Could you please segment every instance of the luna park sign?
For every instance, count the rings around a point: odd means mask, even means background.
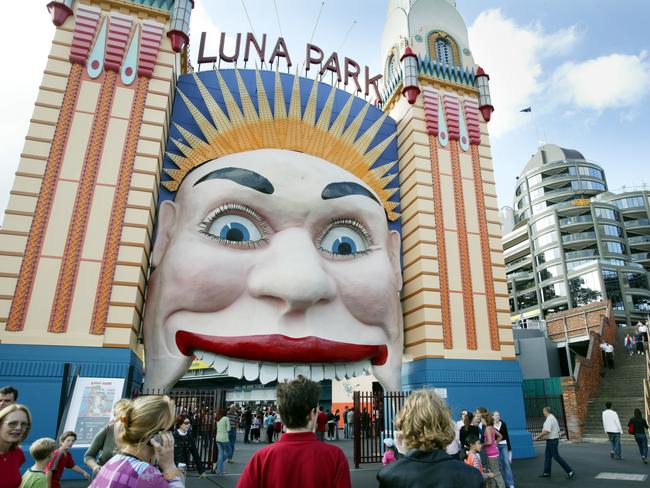
[[[236,63],[241,59],[244,63],[248,62],[252,55],[262,63],[266,62],[272,66],[280,58],[284,58],[289,69],[292,65],[291,57],[285,41],[283,37],[277,37],[272,49],[268,51],[267,34],[263,34],[260,43],[253,33],[237,33],[234,42],[234,49],[232,54],[226,54],[226,33],[221,31],[218,55],[206,55],[205,51],[207,32],[202,32],[199,45],[198,64],[215,64],[218,60],[229,63]],[[364,66],[363,74],[359,64],[351,58],[344,57],[342,63],[337,52],[333,52],[325,60],[325,52],[318,46],[308,42],[305,47],[304,69],[307,72],[316,67],[317,75],[322,77],[330,71],[337,81],[347,87],[352,84],[355,91],[368,96],[372,87],[375,97],[380,98],[378,83],[382,75],[370,76],[369,66]]]

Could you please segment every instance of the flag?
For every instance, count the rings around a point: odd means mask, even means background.
[[[521,110],[519,111],[522,112],[532,112],[532,108],[530,106]]]

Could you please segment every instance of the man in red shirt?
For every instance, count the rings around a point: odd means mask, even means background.
[[[256,452],[245,468],[236,488],[351,488],[350,474],[348,462],[342,450],[335,446],[318,441],[313,432],[317,417],[316,408],[321,390],[318,384],[299,375],[294,381],[281,383],[277,389],[277,401],[280,414],[286,427],[286,432],[281,437],[279,441]]]
[[[325,439],[325,433],[327,429],[328,418],[327,414],[323,412],[323,406],[318,406],[318,412],[316,420],[316,435],[319,440],[324,441]]]
[[[75,432],[70,431],[66,431],[59,437],[60,448],[54,452],[51,459],[46,468],[46,473],[49,479],[51,476],[51,488],[61,488],[60,480],[66,467],[82,475],[88,481],[90,478],[89,474],[75,464],[70,452],[69,452],[76,440],[77,436]]]

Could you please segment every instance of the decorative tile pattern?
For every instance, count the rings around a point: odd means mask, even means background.
[[[481,140],[481,136],[480,132],[478,102],[477,98],[465,97],[464,100],[465,116],[467,123],[467,127],[469,135],[469,145],[480,144]]]
[[[113,283],[124,219],[140,130],[148,88],[149,79],[145,77],[140,77],[137,82],[127,134],[127,139],[124,147],[113,206],[99,279],[95,305],[90,328],[90,333],[100,335],[104,333],[107,319]]]
[[[59,177],[74,111],[77,102],[83,69],[82,65],[76,63],[72,65],[53,139],[29,235],[26,246],[10,312],[6,328],[7,331],[18,331],[23,330],[37,269],[39,257],[41,252],[49,219],[56,188],[57,181]]]
[[[424,86],[422,89],[423,102],[426,128],[428,135],[438,136],[438,128],[439,124],[438,113],[438,90],[432,87]]]
[[[69,58],[71,62],[85,65],[92,45],[99,21],[101,9],[81,4],[78,5],[75,17],[75,24]]]
[[[476,327],[471,276],[471,269],[469,257],[469,251],[466,230],[467,228],[466,223],[462,179],[459,156],[459,144],[457,139],[450,141],[450,148],[452,172],[453,180],[458,242],[461,271],[461,276],[465,321],[467,348],[471,350],[477,349]],[[458,106],[456,101],[456,111]]]
[[[437,247],[439,280],[441,303],[442,324],[444,345],[444,349],[452,349],[453,343],[452,336],[451,319],[447,260],[444,228],[443,207],[438,154],[437,137],[434,135],[429,135],[429,144],[431,159],[431,171],[434,202],[435,227]]]
[[[156,60],[160,45],[162,35],[164,31],[164,26],[159,23],[146,20],[142,22],[142,28],[141,32],[142,36],[138,62],[138,74],[141,76],[151,77],[156,63]]]
[[[132,17],[116,13],[112,13],[110,16],[106,46],[105,63],[106,70],[119,72],[122,61],[130,35],[131,28],[133,21]]]
[[[48,331],[58,333],[62,333],[66,331],[77,279],[82,251],[86,233],[89,216],[107,128],[118,74],[114,71],[107,71],[100,92],[95,116],[85,156],[80,180],[76,195],[56,290]]]
[[[446,119],[448,130],[448,136],[449,140],[454,140],[458,141],[460,139],[459,116],[459,109],[458,98],[456,94],[445,93],[443,96],[444,110],[446,115]]]
[[[496,351],[500,349],[500,343],[498,327],[498,318],[496,308],[496,300],[493,281],[493,271],[491,257],[485,200],[479,153],[477,144],[472,144],[470,149],[472,160],[472,164],[475,188],[481,249],[483,269],[488,315],[490,341],[491,349]]]

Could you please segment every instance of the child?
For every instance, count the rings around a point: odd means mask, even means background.
[[[382,464],[385,466],[397,460],[397,451],[394,440],[391,438],[387,438],[383,440],[386,449],[382,459]]]
[[[252,442],[257,443],[259,443],[260,435],[260,429],[262,421],[262,417],[261,414],[256,414],[258,415],[255,415],[252,422],[251,435]]]
[[[484,471],[480,456],[482,445],[478,437],[472,434],[467,437],[466,446],[467,444],[468,450],[467,457],[464,462],[467,464],[472,466],[479,470],[482,475],[484,480],[494,478],[494,473],[487,473]]]
[[[73,458],[69,451],[72,447],[77,437],[75,432],[70,431],[66,431],[59,437],[60,448],[54,452],[52,459],[47,465],[46,473],[51,476],[51,488],[61,488],[60,481],[65,467],[68,468],[82,475],[86,480],[90,480],[90,476],[86,471],[75,465]]]
[[[45,473],[48,462],[52,459],[52,455],[57,446],[56,441],[49,438],[42,438],[33,442],[30,447],[29,451],[36,463],[23,474],[20,488],[44,488],[49,487],[50,483]]]

